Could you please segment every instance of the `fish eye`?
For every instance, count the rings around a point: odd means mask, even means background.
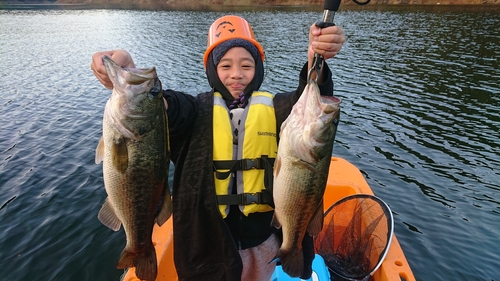
[[[160,88],[155,86],[156,87],[151,88],[150,90],[150,94],[151,94],[156,97],[160,92]]]
[[[155,82],[154,86],[150,89],[150,94],[151,94],[155,97],[162,92],[162,86],[161,81],[157,78],[156,77],[154,82]]]

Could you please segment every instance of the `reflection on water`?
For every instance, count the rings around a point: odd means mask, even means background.
[[[375,193],[389,204],[395,216],[396,234],[418,280],[495,280],[499,279],[497,246],[500,233],[500,141],[498,135],[500,128],[500,71],[499,63],[500,25],[499,9],[425,7],[344,8],[336,14],[336,23],[344,28],[348,40],[339,55],[328,63],[333,70],[336,94],[342,98],[343,114],[333,154],[348,159],[361,169]],[[226,12],[101,10],[0,10],[0,54],[1,60],[0,131],[0,275],[7,280],[118,280],[122,272],[114,268],[124,242],[124,232],[114,233],[99,223],[96,216],[106,195],[103,188],[101,166],[94,164],[94,150],[101,131],[101,121],[104,104],[110,93],[99,84],[89,69],[91,55],[98,50],[121,48],[131,51],[139,67],[156,66],[164,86],[194,94],[208,90],[202,63],[208,25]],[[293,10],[239,11],[254,27],[255,33],[266,49],[266,79],[261,89],[275,92],[294,89],[297,79],[296,75],[305,59],[308,27],[322,15],[320,9],[307,11]]]

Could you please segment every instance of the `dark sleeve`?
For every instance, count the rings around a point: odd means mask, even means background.
[[[189,139],[196,116],[197,112],[197,106],[196,99],[194,96],[171,90],[168,89],[163,91],[163,98],[167,101],[168,105],[167,113],[168,117],[171,156],[173,161],[175,163],[180,150],[185,141]]]
[[[304,90],[307,83],[308,67],[307,63],[305,63],[300,73],[299,78],[299,84],[296,90],[291,92],[285,93],[280,93],[275,95],[274,100],[275,113],[277,122],[277,132],[280,132],[281,125],[290,113],[293,106],[297,101]],[[332,73],[325,61],[321,74],[324,78],[324,83],[318,85],[320,90],[321,95],[328,96],[333,96],[333,88]]]

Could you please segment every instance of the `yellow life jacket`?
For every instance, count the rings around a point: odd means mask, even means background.
[[[230,113],[220,93],[215,92],[214,97],[213,134],[213,151],[215,187],[218,198],[219,209],[223,218],[227,216],[230,204],[238,204],[241,212],[245,215],[255,212],[265,212],[273,210],[272,197],[271,191],[265,188],[272,189],[272,171],[277,152],[276,121],[272,94],[264,92],[254,92],[243,112],[238,129],[237,145],[233,144],[235,126],[231,123]],[[237,194],[231,194],[230,189],[236,180]]]

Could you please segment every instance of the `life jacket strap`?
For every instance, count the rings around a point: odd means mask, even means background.
[[[260,158],[245,159],[237,160],[213,160],[213,166],[217,179],[225,179],[230,176],[234,172],[240,170],[261,169],[265,170],[264,177],[264,183],[265,191],[254,193],[243,193],[237,194],[217,195],[218,203],[220,205],[247,205],[255,203],[258,204],[266,204],[274,208],[273,194],[273,170],[275,158],[270,158],[266,155],[261,155]],[[229,170],[225,172],[221,172],[217,170]]]
[[[273,168],[275,158],[270,158],[263,154],[260,158],[249,158],[237,160],[214,160],[213,165],[214,169],[217,179],[221,180],[225,179],[230,176],[230,174],[234,172],[239,170],[262,169],[271,169],[271,173]],[[229,170],[224,172],[220,172],[219,170]]]
[[[267,204],[274,208],[273,197],[271,193],[264,190],[262,192],[252,193],[231,194],[225,195],[217,195],[218,205],[239,205],[262,204]]]

